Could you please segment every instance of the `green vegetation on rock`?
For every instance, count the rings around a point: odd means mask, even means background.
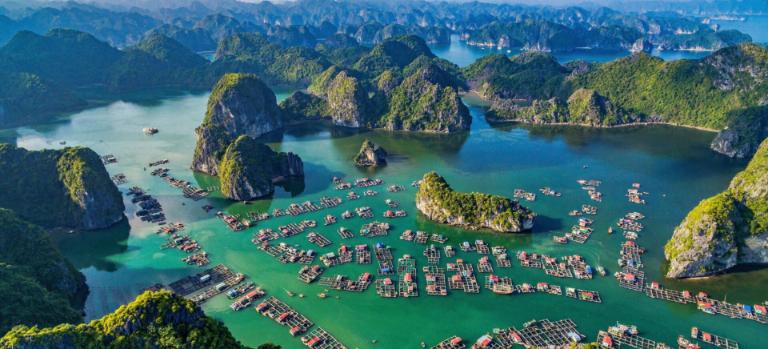
[[[279,153],[272,150],[269,146],[258,142],[247,136],[240,136],[228,146],[226,151],[219,164],[219,177],[221,185],[221,191],[225,197],[235,200],[249,200],[270,195],[274,192],[274,183],[281,181],[288,177],[298,177],[303,176],[303,165],[301,159],[293,153]]]
[[[664,247],[665,256],[670,263],[667,277],[692,277],[716,274],[743,263],[768,263],[766,244],[768,240],[768,139],[761,144],[745,170],[737,174],[724,192],[704,200],[695,207],[675,230],[671,239]]]
[[[530,229],[533,224],[534,215],[530,210],[507,198],[499,196],[473,192],[469,193],[457,192],[453,190],[443,177],[434,172],[429,172],[422,178],[416,198],[417,208],[431,220],[440,223],[460,226],[470,229],[488,229],[500,232],[519,232]]]
[[[9,144],[0,144],[0,165],[3,169],[3,176],[0,176],[0,206],[14,211],[22,218],[47,227],[64,227],[84,229],[93,229],[106,228],[123,219],[124,204],[120,193],[110,178],[99,156],[89,148],[73,147],[56,150],[28,151]]]
[[[73,267],[60,253],[46,232],[39,227],[22,220],[10,210],[0,208],[0,264],[0,297],[5,300],[0,306],[0,333],[6,332],[13,326],[18,324],[48,326],[63,322],[78,322],[82,320],[82,311],[88,291],[84,276]]]
[[[122,306],[114,312],[84,325],[63,324],[52,327],[39,327],[17,326],[0,338],[0,348],[7,349],[16,348],[35,349],[72,347],[77,348],[101,348],[126,349],[130,348],[197,349],[220,348],[235,349],[246,348],[237,341],[222,323],[206,316],[201,309],[192,302],[165,291],[147,291],[128,304]]]

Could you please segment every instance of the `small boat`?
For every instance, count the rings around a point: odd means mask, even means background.
[[[608,234],[613,234],[613,229],[614,228],[610,227],[608,229]]]
[[[327,298],[327,294],[323,292],[322,292],[317,295],[317,296],[322,299],[323,299]]]
[[[604,276],[606,275],[606,271],[604,267],[600,266],[597,266],[596,268],[598,273],[602,276]]]
[[[289,297],[293,297],[295,294],[292,292],[286,289],[284,289],[286,293]]]

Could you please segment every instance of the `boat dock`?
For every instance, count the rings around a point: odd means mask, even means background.
[[[425,248],[423,254],[427,259],[428,264],[432,264],[435,265],[439,264],[440,259],[441,257],[440,250],[435,247],[435,245],[430,245]]]
[[[428,295],[437,296],[447,296],[448,293],[447,288],[447,282],[446,280],[445,269],[433,265],[424,266],[422,270],[424,272],[426,281],[426,291]]]
[[[377,272],[380,276],[394,274],[395,270],[394,269],[393,261],[394,259],[392,255],[390,247],[384,247],[382,243],[377,243],[375,249],[375,253],[378,265]]]
[[[371,264],[372,259],[371,257],[371,253],[367,244],[363,244],[355,246],[355,260],[357,264]]]
[[[298,279],[308,284],[313,282],[323,273],[325,269],[319,265],[315,265],[311,266],[305,265],[299,270],[298,275]]]
[[[347,349],[347,347],[345,346],[333,336],[325,330],[317,326],[312,332],[305,336],[301,338],[302,343],[306,346],[313,349]]]
[[[255,307],[255,310],[261,314],[275,321],[279,324],[288,327],[291,334],[294,335],[300,334],[305,332],[315,324],[303,315],[299,313],[283,302],[273,296],[267,299]]]
[[[199,304],[242,282],[245,278],[244,274],[234,272],[222,264],[220,264],[212,268],[197,274],[185,277],[168,285],[168,288],[173,292],[183,297],[191,300]]]
[[[710,344],[720,348],[733,349],[737,349],[740,347],[736,341],[706,332],[700,330],[696,327],[691,327],[691,338],[703,341],[702,342]]]
[[[398,294],[396,287],[391,278],[387,277],[383,278],[375,280],[376,293],[380,296],[384,298],[396,298]]]
[[[463,261],[459,259],[455,264],[449,262],[448,270],[458,272],[450,277],[449,284],[450,289],[462,290],[466,293],[480,293],[480,288],[475,275],[472,265],[463,263]]]
[[[448,338],[431,347],[431,349],[465,349],[466,345],[460,337],[456,336],[452,336]]]
[[[319,247],[323,247],[331,245],[333,243],[329,239],[319,233],[315,232],[311,232],[307,234],[307,238],[310,243],[314,244]]]

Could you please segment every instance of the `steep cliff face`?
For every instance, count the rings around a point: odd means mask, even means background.
[[[197,349],[212,348],[245,349],[220,322],[206,316],[201,309],[192,302],[165,291],[149,291],[137,297],[134,301],[99,319],[81,325],[63,324],[53,327],[44,328],[21,326],[16,327],[0,338],[0,348],[33,349],[60,348],[64,349],[87,348],[183,348]]]
[[[679,278],[706,276],[724,272],[738,264],[768,264],[768,141],[764,141],[745,170],[737,174],[724,192],[704,200],[695,207],[675,230],[672,237],[665,247],[665,255],[670,264],[666,277]]]
[[[364,125],[367,111],[368,99],[367,93],[360,83],[357,78],[348,75],[346,71],[342,71],[336,75],[328,86],[327,99],[328,111],[335,125],[347,127],[358,128]]]
[[[381,166],[386,165],[387,161],[386,162],[387,153],[385,149],[375,144],[369,139],[364,140],[360,150],[354,159],[354,163],[358,166],[362,167],[366,167]]]
[[[470,129],[471,117],[468,110],[459,97],[457,88],[451,85],[452,77],[440,68],[432,63],[419,69],[405,79],[398,87],[393,90],[389,103],[389,110],[382,120],[386,128],[393,130],[401,130],[446,133]]]
[[[97,229],[109,227],[123,219],[124,206],[121,195],[110,178],[98,155],[90,149],[78,147],[55,150],[29,151],[7,144],[0,144],[0,165],[3,169],[3,174],[0,178],[0,207],[12,209],[23,218],[46,227],[64,227],[82,229]]]
[[[304,176],[303,163],[297,155],[292,153],[279,153],[274,151],[266,145],[259,143],[247,136],[241,136],[229,145],[219,165],[220,173],[221,191],[225,197],[235,200],[250,200],[270,195],[274,192],[274,185],[290,177],[300,177]]]
[[[46,326],[56,324],[63,321],[76,322],[82,321],[82,311],[88,291],[84,276],[71,265],[60,253],[45,231],[38,227],[22,220],[10,210],[0,209],[0,264],[0,298],[6,300],[6,305],[0,308],[0,334],[19,324]]]
[[[768,138],[768,106],[763,106],[759,107],[754,107],[736,111],[730,113],[728,126],[724,130],[720,131],[711,144],[711,148],[715,151],[733,158],[746,158],[755,153],[762,140]]]
[[[534,214],[529,210],[516,202],[504,197],[480,193],[467,193],[455,192],[441,176],[434,172],[430,172],[423,176],[416,198],[416,205],[420,212],[431,220],[439,223],[457,226],[472,230],[487,229],[499,232],[512,233],[530,230],[533,226]]]
[[[240,135],[245,135],[255,138],[283,127],[283,122],[274,93],[253,74],[226,74],[216,84],[209,98],[206,115],[202,123],[196,130],[197,142],[192,165],[193,170],[214,175],[218,173],[217,165],[219,160],[229,143]]]

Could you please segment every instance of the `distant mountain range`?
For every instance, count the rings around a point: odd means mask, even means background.
[[[283,45],[311,47],[340,34],[356,40],[359,44],[371,46],[392,37],[409,34],[419,35],[428,43],[448,43],[452,34],[459,35],[469,43],[503,48],[515,47],[533,50],[564,51],[585,48],[609,51],[626,50],[648,50],[655,46],[667,50],[686,49],[712,50],[752,40],[748,36],[734,31],[719,31],[717,26],[706,24],[705,10],[691,11],[627,13],[597,6],[560,8],[477,2],[397,2],[301,0],[276,4],[269,2],[250,3],[227,0],[219,2],[160,2],[164,7],[142,2],[144,8],[132,5],[92,5],[70,2],[23,10],[0,10],[0,43],[4,43],[20,30],[27,30],[42,34],[57,28],[71,29],[88,32],[118,48],[137,44],[147,31],[156,31],[175,39],[194,51],[214,50],[219,39],[237,32],[259,32],[269,37],[272,42]]]

